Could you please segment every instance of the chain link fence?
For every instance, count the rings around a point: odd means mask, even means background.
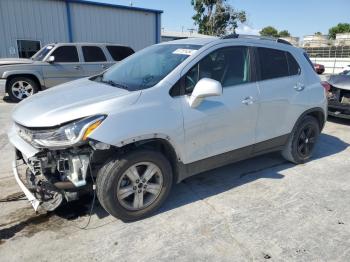
[[[350,46],[331,46],[327,47],[304,47],[304,49],[308,54],[310,57],[329,58],[350,58]]]

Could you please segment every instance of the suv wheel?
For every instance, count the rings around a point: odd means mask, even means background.
[[[15,102],[19,102],[28,97],[38,92],[38,85],[33,79],[26,77],[16,77],[12,79],[11,79],[8,84],[8,93],[11,100]]]
[[[107,162],[99,171],[97,177],[97,196],[101,204],[108,213],[124,221],[130,221],[139,219],[147,216],[160,207],[169,194],[173,180],[171,167],[167,159],[161,154],[154,151],[143,150],[132,152],[120,158],[113,159]]]
[[[303,163],[310,159],[312,155],[314,148],[316,142],[319,136],[320,132],[320,128],[318,122],[314,117],[310,116],[305,116],[296,127],[292,133],[290,138],[285,148],[282,153],[283,157],[287,160],[297,164]]]

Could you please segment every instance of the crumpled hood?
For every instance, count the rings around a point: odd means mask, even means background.
[[[25,99],[16,106],[12,114],[13,121],[27,127],[51,127],[59,125],[63,123],[84,117],[99,114],[108,114],[110,110],[114,111],[136,102],[141,92],[137,91],[130,92],[126,90],[89,80],[88,78],[83,78],[54,87],[44,91]]]
[[[32,64],[34,61],[30,59],[16,58],[2,58],[4,59],[0,59],[0,66],[4,65],[8,65],[23,64]]]
[[[348,90],[350,90],[350,76],[346,75],[332,75],[328,80],[329,84],[337,88]]]

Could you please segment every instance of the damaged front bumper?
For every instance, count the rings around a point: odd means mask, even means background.
[[[90,163],[90,159],[93,149],[87,145],[77,148],[71,148],[59,150],[38,149],[34,147],[19,136],[14,127],[8,134],[10,142],[16,149],[15,159],[12,165],[13,173],[18,184],[25,195],[33,207],[36,212],[40,206],[49,211],[56,209],[64,200],[68,202],[74,200],[78,199],[80,194],[88,192],[91,185],[87,179],[87,175],[90,171],[89,167]],[[25,180],[19,169],[22,164],[26,166]],[[21,160],[24,163],[18,164]]]
[[[16,180],[19,186],[29,201],[33,207],[36,212],[40,204],[40,202],[25,185],[20,178],[18,172],[17,167],[17,163],[15,159],[12,163],[12,169]]]

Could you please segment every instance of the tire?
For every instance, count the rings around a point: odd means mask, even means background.
[[[19,102],[28,97],[38,92],[39,88],[37,82],[32,79],[28,77],[15,77],[9,81],[7,87],[7,93],[8,93],[11,100],[15,102]]]
[[[314,117],[307,115],[301,120],[293,130],[291,135],[285,148],[282,152],[283,157],[287,160],[296,164],[306,163],[305,162],[312,157],[312,154],[320,133],[320,127],[318,121]]]
[[[132,221],[147,217],[159,208],[168,196],[172,186],[173,176],[171,166],[168,160],[161,154],[157,152],[148,150],[139,150],[127,154],[118,158],[111,159],[98,171],[96,183],[97,196],[101,204],[109,214],[124,221]],[[152,170],[154,173],[145,183],[146,174],[145,170]],[[134,177],[135,169],[140,176],[139,181]],[[142,202],[143,206],[140,204]]]

